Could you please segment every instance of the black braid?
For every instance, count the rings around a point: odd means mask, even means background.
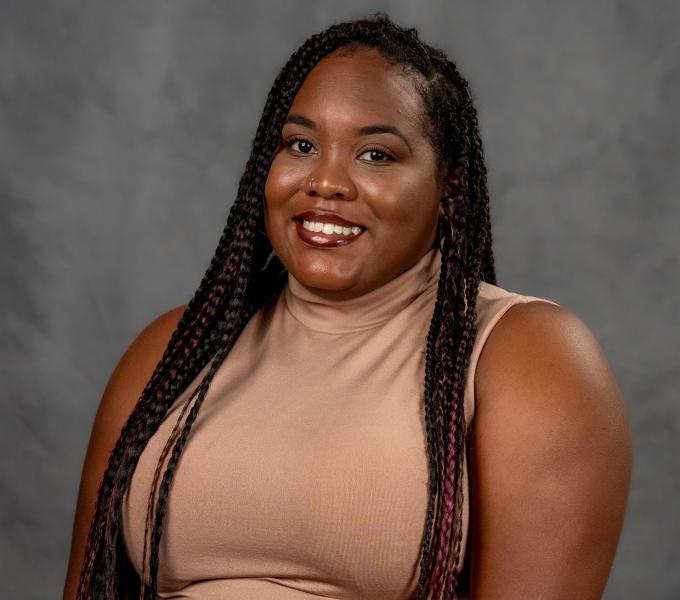
[[[78,599],[156,597],[160,542],[174,472],[212,380],[252,315],[280,290],[287,274],[263,232],[264,185],[286,115],[307,74],[323,57],[336,50],[351,53],[365,47],[377,49],[388,61],[408,66],[425,104],[424,124],[441,165],[445,165],[455,172],[457,187],[447,207],[450,223],[444,225],[441,238],[442,266],[434,310],[427,338],[424,393],[429,482],[417,598],[452,598],[455,593],[461,537],[461,468],[466,439],[463,405],[465,375],[475,334],[476,298],[480,280],[496,284],[485,168],[477,118],[467,83],[443,52],[422,42],[416,30],[399,27],[383,13],[335,25],[309,38],[290,58],[276,78],[268,96],[228,220],[214,256],[193,298],[189,303],[161,359],[123,429],[110,458],[100,488],[78,589]],[[149,586],[136,580],[121,544],[120,527],[122,502],[141,453],[175,401],[210,362],[187,416],[178,433],[160,483],[150,538]]]

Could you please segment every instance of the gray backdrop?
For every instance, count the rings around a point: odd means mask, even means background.
[[[554,299],[586,321],[602,343],[624,392],[635,437],[634,477],[625,527],[606,595],[607,599],[680,598],[680,507],[678,367],[679,208],[680,4],[670,0],[423,2],[201,1],[57,1],[0,0],[0,368],[2,372],[0,479],[0,594],[3,598],[52,599],[61,594],[81,465],[99,397],[114,365],[135,334],[157,314],[187,301],[200,281],[222,230],[267,92],[282,63],[308,35],[338,20],[380,9],[402,24],[417,26],[425,39],[446,49],[469,80],[476,95],[489,167],[499,284],[510,290]]]

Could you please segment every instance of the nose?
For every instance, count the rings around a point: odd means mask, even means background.
[[[311,196],[320,196],[326,199],[341,199],[350,200],[355,198],[357,193],[356,187],[352,179],[346,169],[337,163],[333,164],[325,162],[309,173],[304,183],[304,188],[307,194]]]

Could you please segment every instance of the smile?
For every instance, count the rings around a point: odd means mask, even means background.
[[[357,235],[363,230],[360,226],[346,227],[341,225],[316,221],[303,220],[302,224],[305,229],[315,232],[322,232],[327,235],[334,234],[349,236],[350,234]]]
[[[302,241],[310,245],[321,248],[330,248],[349,245],[360,237],[365,229],[359,226],[347,227],[341,225],[316,221],[310,221],[299,219],[295,219],[296,228],[298,235]]]

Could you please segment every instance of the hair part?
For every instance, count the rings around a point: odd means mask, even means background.
[[[427,336],[423,399],[426,427],[428,466],[428,505],[424,526],[416,598],[453,598],[459,581],[458,567],[462,535],[462,470],[468,439],[463,406],[466,373],[475,336],[476,300],[480,281],[496,283],[485,167],[477,118],[467,83],[443,52],[421,41],[416,29],[399,27],[382,12],[364,18],[336,24],[310,37],[288,59],[270,89],[228,220],[208,269],[175,330],[162,357],[124,427],[112,453],[99,490],[78,589],[78,598],[156,598],[160,547],[173,477],[180,457],[213,378],[252,315],[280,292],[288,274],[263,233],[264,221],[264,187],[283,124],[295,96],[310,70],[324,57],[334,51],[350,54],[361,48],[376,48],[388,61],[403,66],[412,77],[424,102],[426,131],[437,155],[438,166],[445,166],[453,173],[454,191],[443,199],[439,238],[442,266],[433,314]],[[122,503],[142,451],[173,405],[205,368],[205,374],[185,403],[159,460],[147,508],[142,581],[129,564],[120,536]]]

